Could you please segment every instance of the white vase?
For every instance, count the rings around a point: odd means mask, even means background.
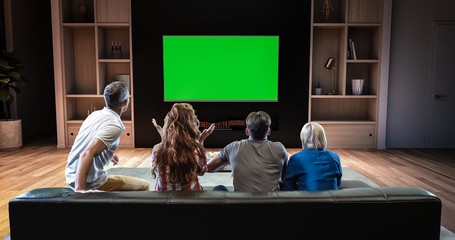
[[[355,95],[362,95],[364,80],[365,79],[352,79],[352,94]]]

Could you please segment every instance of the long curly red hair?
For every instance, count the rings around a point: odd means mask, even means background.
[[[196,159],[195,152],[199,156],[201,163],[206,164],[205,158],[206,150],[199,141],[199,137],[201,133],[199,130],[199,121],[192,106],[187,103],[175,103],[165,117],[161,143],[156,147],[155,154],[155,160],[152,172],[155,178],[157,169],[161,175],[167,175],[167,181],[173,183],[188,183],[193,181],[197,181],[197,171],[204,166],[199,165]],[[166,174],[168,168],[170,173]]]

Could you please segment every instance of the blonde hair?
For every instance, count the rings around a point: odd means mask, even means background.
[[[303,127],[300,134],[300,138],[302,142],[302,145],[303,149],[325,149],[327,145],[327,142],[325,132],[322,126],[319,124],[315,122],[307,122]]]

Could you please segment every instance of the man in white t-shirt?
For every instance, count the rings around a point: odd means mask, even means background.
[[[106,169],[112,160],[114,165],[118,163],[119,159],[114,153],[118,146],[121,134],[125,129],[120,117],[127,109],[129,104],[129,92],[126,84],[120,81],[116,81],[106,86],[104,93],[104,97],[106,105],[104,109],[96,111],[89,115],[83,123],[76,138],[68,157],[68,162],[65,173],[67,184],[77,192],[87,192],[96,190],[107,191],[148,191],[150,187],[150,183],[142,179],[125,176],[109,176]]]

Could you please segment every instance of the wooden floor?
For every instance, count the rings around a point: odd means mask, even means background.
[[[349,150],[331,149],[340,154],[342,167],[351,167],[380,186],[408,186],[426,189],[441,198],[443,205],[441,224],[451,231],[455,233],[455,149],[448,150],[412,149],[364,150]],[[23,149],[11,152],[0,152],[0,239],[9,233],[8,204],[9,200],[32,189],[44,187],[65,187],[64,170],[69,149],[57,149],[54,138],[26,144]],[[116,152],[120,158],[119,167],[151,167],[151,148],[137,148],[135,149],[120,149]],[[301,149],[288,149],[289,153],[293,154]],[[208,149],[213,152],[219,149]]]

